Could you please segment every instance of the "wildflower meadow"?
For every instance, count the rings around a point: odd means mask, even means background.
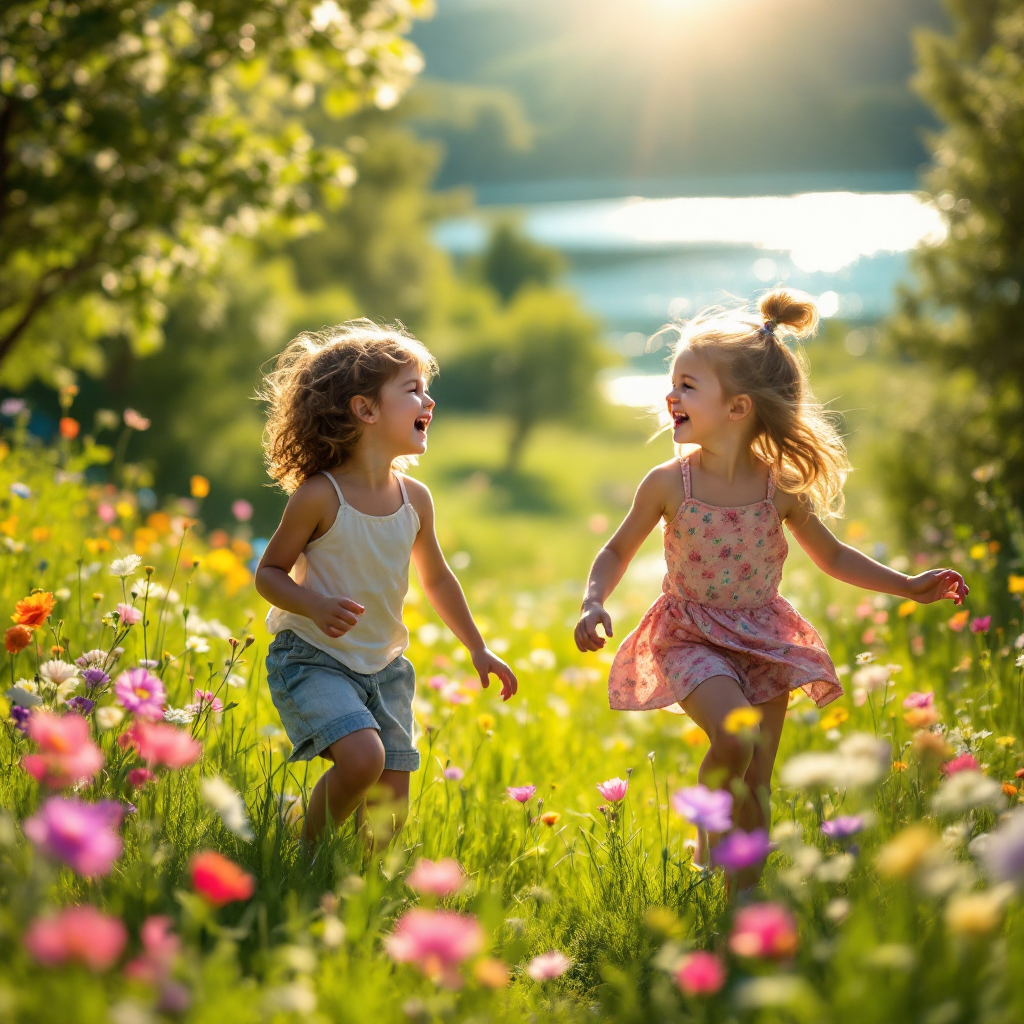
[[[689,1021],[1012,1022],[1024,1019],[1024,809],[1024,644],[1019,615],[1024,582],[995,542],[961,533],[940,553],[962,568],[972,588],[967,607],[919,606],[872,595],[844,603],[806,572],[787,591],[816,622],[843,677],[846,696],[822,710],[794,693],[776,772],[770,834],[732,828],[733,794],[695,784],[706,738],[684,715],[610,713],[604,691],[608,654],[579,655],[571,641],[579,582],[502,585],[500,576],[466,575],[489,644],[516,665],[521,694],[506,704],[479,687],[462,651],[412,588],[407,606],[423,766],[413,777],[408,820],[390,837],[392,808],[372,807],[361,833],[351,821],[308,852],[298,842],[303,803],[324,765],[288,764],[290,749],[264,686],[265,606],[251,586],[256,547],[244,502],[236,503],[236,531],[204,529],[201,508],[211,482],[194,476],[189,496],[158,509],[145,488],[107,483],[106,452],[67,423],[50,448],[27,436],[22,406],[7,402],[0,462],[0,551],[6,651],[0,788],[0,1013],[5,1020],[137,1024],[160,1021]],[[619,602],[622,625],[657,591],[657,573],[628,577]],[[728,833],[708,870],[692,863],[697,825]],[[727,874],[764,863],[763,884],[740,900],[726,884]],[[733,716],[735,731],[756,729],[757,709]],[[145,427],[129,410],[126,431]]]

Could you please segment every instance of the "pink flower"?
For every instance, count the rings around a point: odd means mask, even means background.
[[[444,779],[452,781],[461,781],[464,777],[464,770],[457,766],[448,766],[443,771]]]
[[[689,996],[712,995],[720,991],[726,981],[726,970],[720,959],[710,952],[698,951],[684,957],[674,975],[676,983],[680,990]]]
[[[121,625],[133,625],[139,622],[142,617],[142,611],[130,605],[122,602],[117,604],[116,609],[119,616],[119,621]]]
[[[908,709],[931,707],[934,702],[934,694],[932,691],[922,692],[914,691],[907,695],[902,702],[903,708]]]
[[[28,734],[39,746],[41,752],[23,757],[22,765],[34,778],[51,788],[62,788],[94,777],[104,764],[103,752],[89,737],[88,721],[78,714],[70,713],[60,716],[44,711],[35,711],[28,723]]]
[[[446,896],[458,890],[464,881],[464,877],[461,867],[454,859],[448,858],[435,862],[422,857],[414,866],[406,881],[409,886],[421,894],[428,894],[440,897]]]
[[[194,696],[197,706],[197,710],[201,710],[208,706],[213,713],[221,713],[223,710],[223,705],[220,699],[216,697],[212,691],[196,689],[194,692]]]
[[[448,677],[442,674],[437,674],[430,676],[427,680],[427,685],[433,689],[439,691],[443,689],[447,685],[449,681]]]
[[[605,799],[615,803],[624,799],[628,789],[628,780],[616,777],[595,786]]]
[[[169,724],[156,724],[138,720],[119,740],[124,746],[132,745],[139,755],[151,768],[162,764],[172,769],[179,769],[197,760],[202,751],[201,744],[187,733]]]
[[[529,976],[534,980],[540,982],[559,977],[571,966],[571,961],[565,954],[559,951],[554,950],[538,955],[531,960],[526,969]]]
[[[123,418],[125,425],[132,429],[139,431],[144,431],[150,428],[151,420],[143,416],[135,410],[130,408],[126,408],[123,414]]]
[[[109,524],[114,522],[117,518],[117,513],[114,507],[108,503],[104,502],[97,505],[97,515],[103,522]]]
[[[26,836],[51,857],[65,862],[79,875],[90,877],[108,874],[123,848],[122,839],[112,831],[120,824],[123,812],[121,805],[113,801],[88,803],[75,798],[55,797],[47,798],[37,814],[23,821],[23,830]]]
[[[799,943],[796,922],[787,908],[777,903],[762,903],[745,907],[737,913],[732,934],[729,939],[729,948],[738,956],[756,958],[773,958],[790,957],[796,952]]]
[[[142,718],[157,720],[163,718],[163,709],[166,698],[166,691],[160,679],[152,675],[144,668],[136,668],[123,672],[114,683],[114,694],[119,703],[127,710]]]
[[[47,966],[55,966],[71,961],[81,962],[94,971],[102,971],[113,965],[122,953],[127,939],[126,928],[120,920],[103,914],[94,907],[86,905],[69,908],[52,917],[38,918],[32,922],[23,939],[25,947],[37,961]]]
[[[142,927],[140,934],[143,947],[143,953],[128,963],[124,970],[125,976],[151,984],[155,984],[167,978],[180,949],[181,943],[179,937],[171,931],[171,919],[165,916],[157,915],[147,918]]]
[[[244,499],[238,499],[232,503],[231,510],[235,518],[240,522],[247,522],[252,518],[253,512],[253,507],[251,503]]]
[[[969,753],[964,753],[944,763],[940,767],[941,773],[946,776],[950,776],[962,771],[969,770],[978,770],[979,766],[977,761],[974,756]]]
[[[149,782],[154,780],[157,776],[152,771],[146,768],[136,768],[129,771],[127,776],[127,780],[130,786],[137,789],[141,788]]]
[[[701,784],[676,791],[671,798],[671,804],[674,810],[693,824],[710,832],[724,832],[732,827],[731,813],[733,804],[733,796],[728,790],[711,790]]]
[[[991,624],[991,615],[974,618],[970,624],[970,631],[975,634],[983,634],[989,631]]]
[[[516,787],[506,787],[506,793],[514,800],[521,803],[527,803],[534,795],[536,791],[536,786],[532,785],[527,785]]]
[[[459,987],[461,979],[457,971],[458,965],[479,951],[483,946],[484,934],[475,917],[450,911],[432,911],[416,908],[406,912],[398,921],[395,930],[384,939],[384,948],[394,961],[414,963],[422,973],[433,980],[451,988]]]

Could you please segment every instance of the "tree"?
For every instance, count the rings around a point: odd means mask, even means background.
[[[356,175],[347,150],[317,143],[303,125],[302,112],[317,102],[333,118],[345,117],[368,105],[391,108],[422,63],[416,49],[399,34],[408,28],[406,13],[426,10],[428,0],[223,0],[208,4],[151,0],[15,0],[0,11],[0,380],[19,387],[36,374],[57,383],[62,365],[101,373],[105,340],[121,336],[139,354],[159,348],[170,283],[184,274],[199,279],[213,266],[227,238],[271,230],[294,235],[317,227],[316,205],[337,208]]]
[[[501,222],[493,229],[487,248],[482,257],[482,271],[484,279],[494,290],[504,304],[508,304],[515,294],[527,284],[548,286],[557,278],[564,268],[564,262],[557,251],[535,243],[519,231],[511,223]]]
[[[945,218],[949,233],[941,244],[921,248],[912,258],[917,283],[902,293],[898,309],[887,328],[899,351],[937,369],[938,385],[935,400],[928,400],[925,386],[898,413],[902,418],[903,444],[891,446],[888,457],[888,485],[908,533],[926,527],[938,508],[963,523],[984,520],[990,529],[1005,531],[988,490],[978,486],[997,476],[1012,506],[1024,505],[1024,327],[1020,288],[1024,277],[1024,116],[1024,8],[1019,0],[948,0],[954,31],[949,38],[930,32],[918,34],[916,87],[946,125],[928,140],[935,160],[924,184]]]

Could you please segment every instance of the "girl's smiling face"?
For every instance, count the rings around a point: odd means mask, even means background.
[[[383,441],[398,455],[420,455],[426,451],[428,429],[435,403],[427,392],[427,382],[418,364],[412,363],[404,367],[382,387],[377,411],[375,430]]]
[[[673,421],[673,440],[677,443],[697,444],[728,427],[731,419],[732,404],[724,392],[721,383],[707,362],[685,348],[677,354],[672,367],[672,388],[666,397],[668,411]]]

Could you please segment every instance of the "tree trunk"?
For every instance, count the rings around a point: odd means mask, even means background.
[[[513,429],[510,438],[503,472],[513,474],[518,471],[525,444],[533,426],[532,420],[524,417],[517,417],[513,423]]]

